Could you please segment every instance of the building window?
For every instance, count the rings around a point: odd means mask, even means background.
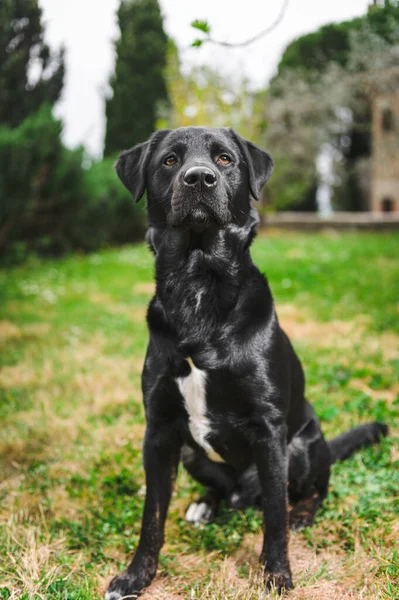
[[[383,199],[381,203],[381,208],[382,212],[386,213],[390,213],[393,212],[394,207],[394,203],[392,199],[387,197]]]
[[[385,108],[382,112],[382,127],[383,131],[388,132],[392,131],[394,128],[394,116],[392,110],[389,108]]]

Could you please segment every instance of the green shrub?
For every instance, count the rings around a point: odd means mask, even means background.
[[[134,207],[130,195],[118,180],[113,168],[113,159],[96,162],[87,170],[82,167],[84,159],[83,149],[69,150],[62,145],[61,139],[62,123],[53,117],[50,106],[42,106],[41,110],[25,119],[17,128],[0,127],[0,255],[13,259],[21,259],[27,251],[32,249],[42,253],[58,253],[73,249],[91,250],[107,244],[129,242],[141,238],[144,228],[144,212],[142,207]]]
[[[4,126],[0,128],[0,252],[5,250],[13,241],[25,241],[28,247],[39,246],[42,239],[44,244],[58,250],[67,248],[67,237],[68,227],[71,217],[85,201],[84,174],[81,167],[82,157],[82,150],[70,151],[64,148],[60,139],[62,124],[53,117],[49,106],[43,105],[40,110],[23,121],[20,126],[12,129]]]
[[[91,229],[95,227],[96,231],[91,231],[91,238],[88,231],[88,238],[93,240],[95,247],[105,242],[114,243],[127,243],[138,239],[142,239],[145,226],[145,203],[143,202],[135,206],[130,193],[126,189],[119,180],[113,168],[116,157],[106,158],[99,162],[93,163],[86,173],[87,190],[89,198],[86,208],[85,217],[86,226]]]

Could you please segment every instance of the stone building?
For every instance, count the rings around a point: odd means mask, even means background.
[[[372,127],[372,134],[373,138],[371,195],[370,210],[378,213],[399,212],[399,90],[392,94],[377,96],[373,104]]]

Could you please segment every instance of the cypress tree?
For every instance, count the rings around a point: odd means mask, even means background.
[[[116,43],[116,61],[115,72],[110,81],[113,94],[106,102],[106,114],[107,122],[104,154],[109,155],[138,143],[145,141],[155,128],[158,110],[161,105],[168,102],[168,98],[164,74],[167,48],[167,37],[163,29],[163,23],[158,0],[122,0],[118,12],[118,19],[120,31],[120,37]]]
[[[0,123],[12,127],[17,127],[27,116],[38,111],[39,107],[45,102],[52,105],[58,100],[63,86],[64,70],[64,49],[52,54],[44,39],[44,31],[41,20],[42,12],[37,0],[0,0]]]

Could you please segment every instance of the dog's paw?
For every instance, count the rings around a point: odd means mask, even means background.
[[[293,506],[289,513],[289,525],[292,530],[297,531],[306,527],[313,525],[317,509],[320,504],[320,497],[316,492],[313,496],[301,500]]]
[[[122,594],[122,592],[116,591],[110,591],[112,592],[107,591],[105,595],[105,600],[120,600],[124,597],[120,594]]]
[[[298,531],[305,528],[313,525],[314,521],[314,515],[308,513],[296,511],[291,511],[289,518],[289,526],[292,531]]]
[[[284,572],[272,573],[266,573],[266,587],[268,591],[274,591],[281,595],[285,592],[288,591],[294,587],[291,574],[289,570]]]
[[[214,519],[215,515],[215,508],[211,505],[202,500],[197,501],[190,504],[187,510],[185,515],[185,519],[189,522],[195,524],[205,524],[210,522]]]
[[[140,592],[137,585],[135,585],[135,579],[131,577],[128,573],[122,573],[112,579],[112,580],[105,595],[105,600],[111,600],[134,599],[139,598]]]

